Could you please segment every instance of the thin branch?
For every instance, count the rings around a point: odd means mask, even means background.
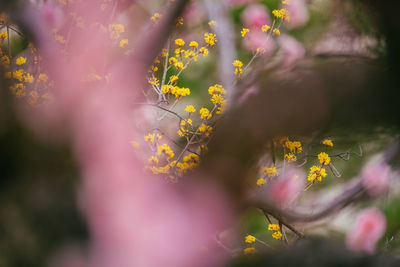
[[[134,103],[134,105],[144,105],[156,107],[165,111],[176,116],[181,120],[179,121],[186,120],[182,117],[177,113],[173,111],[158,105],[159,104],[151,103]]]
[[[288,211],[284,211],[278,208],[271,203],[267,202],[250,202],[249,205],[261,209],[265,213],[270,214],[283,223],[286,227],[294,232],[299,232],[286,222],[310,222],[318,220],[324,218],[328,216],[339,209],[343,208],[350,204],[353,200],[362,195],[364,188],[360,180],[357,183],[351,187],[325,207],[318,212],[308,213],[300,213],[294,210]]]

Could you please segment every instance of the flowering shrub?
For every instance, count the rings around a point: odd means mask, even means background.
[[[31,110],[45,109],[53,103],[59,104],[59,112],[71,129],[72,141],[81,164],[84,178],[82,197],[89,226],[94,238],[93,264],[106,260],[105,267],[112,264],[129,266],[134,257],[130,253],[144,254],[133,262],[143,266],[175,265],[190,266],[200,257],[200,247],[220,246],[230,255],[259,253],[271,247],[267,242],[281,241],[286,245],[306,236],[295,224],[299,221],[308,222],[319,219],[341,209],[365,193],[370,197],[375,197],[388,190],[390,167],[384,162],[367,165],[361,172],[356,184],[343,184],[351,188],[324,210],[302,216],[297,215],[316,186],[320,187],[343,175],[335,166],[351,159],[350,155],[363,156],[361,148],[359,153],[349,151],[337,152],[335,138],[326,138],[316,141],[304,136],[276,136],[263,145],[266,150],[255,173],[249,175],[249,202],[261,211],[266,220],[263,231],[267,234],[260,237],[255,233],[246,233],[243,245],[224,244],[218,236],[231,222],[232,208],[223,192],[196,184],[196,189],[188,187],[188,200],[176,193],[188,177],[199,175],[196,171],[209,152],[209,144],[229,112],[232,99],[229,88],[246,81],[257,70],[256,65],[269,61],[276,61],[277,71],[291,69],[306,55],[306,49],[291,35],[290,29],[303,27],[310,18],[304,1],[282,1],[276,9],[269,10],[266,5],[252,1],[224,1],[234,7],[247,5],[240,14],[241,24],[236,30],[236,37],[248,51],[241,53],[230,61],[232,80],[230,85],[216,79],[201,90],[207,94],[207,100],[200,101],[187,78],[196,67],[202,68],[206,59],[217,55],[216,49],[225,36],[218,36],[218,28],[224,26],[214,17],[198,26],[197,30],[185,28],[187,21],[182,16],[173,16],[173,32],[167,35],[166,42],[141,44],[141,39],[133,34],[132,25],[115,15],[119,2],[110,0],[84,2],[68,0],[52,4],[36,4],[41,18],[51,29],[47,34],[53,39],[47,40],[40,35],[36,44],[30,42],[6,14],[1,14],[0,23],[5,27],[0,34],[1,50],[1,61],[10,92]],[[350,249],[372,253],[378,240],[383,236],[386,225],[385,216],[374,210],[361,214],[353,230],[348,233],[347,244]],[[140,31],[153,33],[167,25],[172,15],[162,9],[152,11],[147,24]],[[11,42],[21,39],[28,44],[25,50],[15,53]],[[152,258],[150,251],[155,242],[160,258]],[[152,58],[146,48],[161,45]],[[258,93],[259,88],[250,89],[242,95],[241,101],[246,102],[246,93]],[[167,7],[179,6],[180,1],[168,1]],[[209,265],[220,261],[222,257],[211,257]],[[161,206],[152,196],[157,196],[166,206]],[[193,236],[193,243],[187,244],[188,235]],[[138,64],[129,65],[133,55]],[[92,15],[84,13],[95,7]],[[200,228],[194,235],[191,230],[196,227]],[[146,66],[147,55],[151,59]],[[186,256],[181,257],[181,249]]]

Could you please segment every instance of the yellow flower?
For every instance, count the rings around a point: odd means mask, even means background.
[[[199,49],[199,53],[204,56],[207,56],[209,53],[208,49],[206,47],[202,47]]]
[[[151,16],[151,20],[154,22],[157,22],[162,16],[162,15],[158,13],[154,13],[152,17]]]
[[[280,239],[282,237],[282,233],[279,231],[277,231],[273,233],[272,236],[274,239]]]
[[[162,57],[167,57],[169,54],[167,50],[168,49],[163,48],[161,53]]]
[[[172,65],[176,63],[177,62],[178,62],[176,58],[174,57],[170,57],[169,59],[169,63]]]
[[[172,75],[169,80],[171,84],[172,83],[173,83],[178,80],[178,76],[174,75]]]
[[[180,47],[185,45],[185,41],[184,40],[179,38],[180,39],[176,39],[175,42],[175,44]]]
[[[13,73],[13,78],[14,78],[20,81],[24,81],[23,80],[24,69],[20,69],[14,72]]]
[[[183,69],[184,69],[184,64],[181,62],[179,61],[174,64],[175,68],[180,70]]]
[[[0,32],[0,39],[2,40],[4,40],[8,39],[8,35],[7,31],[4,31]]]
[[[185,109],[185,112],[190,113],[194,113],[196,111],[193,105],[187,105]]]
[[[217,42],[216,35],[212,33],[205,33],[204,35],[204,39],[207,44],[211,46],[214,46],[216,43]]]
[[[195,41],[191,41],[189,44],[189,46],[193,48],[197,48],[198,47],[198,43]]]
[[[241,32],[241,36],[244,37],[245,37],[245,35],[249,32],[251,31],[247,28],[242,28]]]
[[[119,44],[120,47],[123,48],[128,45],[128,39],[122,39]]]
[[[245,242],[251,244],[255,242],[256,240],[256,238],[255,237],[251,235],[247,235],[245,238]]]
[[[182,120],[180,124],[181,124],[181,126],[193,125],[192,124],[192,120],[190,119],[185,119],[187,120]]]
[[[176,20],[176,26],[183,25],[184,21],[183,17],[178,17]]]
[[[240,60],[234,60],[233,65],[234,66],[240,68],[244,65],[243,64]]]
[[[328,146],[333,147],[333,143],[332,140],[328,139],[324,139],[326,140],[323,140],[322,144]]]
[[[216,22],[213,20],[212,20],[208,22],[208,24],[211,28],[212,27],[216,26]]]
[[[278,224],[269,224],[268,226],[268,230],[273,231],[279,231],[280,229],[280,228]]]
[[[173,158],[174,157],[174,153],[171,148],[170,148],[168,144],[164,144],[160,146],[158,146],[157,150],[157,154],[160,155],[164,154],[166,156],[169,158]]]
[[[264,174],[270,177],[276,176],[276,168],[274,167],[270,168],[264,167],[262,171],[263,173]]]
[[[250,248],[245,248],[244,250],[244,254],[246,255],[253,254],[257,253],[257,250],[253,247],[248,247]]]
[[[25,64],[27,59],[24,57],[20,57],[16,59],[16,63],[17,65],[21,65]]]
[[[148,83],[155,86],[159,86],[159,80],[157,78],[153,77],[152,77],[148,79]]]
[[[269,25],[263,25],[261,28],[262,32],[269,32],[267,31],[271,28],[270,27]]]
[[[284,9],[276,10],[276,9],[272,11],[272,13],[276,18],[280,18],[283,19],[286,15],[286,10]]]
[[[294,162],[298,159],[297,158],[294,154],[290,153],[286,154],[285,153],[284,158],[289,162]]]
[[[157,134],[151,133],[147,134],[144,138],[145,141],[154,144],[162,138],[163,137],[159,134]]]
[[[319,161],[320,159],[320,163],[324,165],[328,165],[329,164],[331,160],[328,154],[324,152],[321,152],[318,156]]]
[[[199,112],[200,114],[200,118],[204,120],[205,119],[209,119],[213,116],[209,113],[211,112],[206,108],[201,108]]]
[[[8,56],[6,55],[5,55],[0,58],[1,64],[2,64],[4,68],[8,68],[9,64],[10,64],[10,60]]]
[[[265,184],[266,184],[266,179],[262,178],[259,178],[256,183],[258,187],[259,185],[260,187]]]
[[[293,153],[298,153],[302,152],[301,142],[297,141],[291,142],[293,141],[286,141],[285,144],[286,148],[287,148]]]
[[[27,83],[32,83],[34,82],[34,78],[30,73],[26,73],[24,77],[24,81]]]
[[[316,180],[321,181],[322,179],[322,177],[326,177],[327,175],[326,170],[324,168],[317,166],[313,166],[310,168],[310,172],[308,176],[308,181],[312,181]]]
[[[274,34],[278,35],[279,37],[280,33],[279,29],[276,29],[272,32],[274,32]]]

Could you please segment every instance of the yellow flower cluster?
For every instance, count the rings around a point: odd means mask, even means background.
[[[314,181],[316,180],[321,181],[322,179],[322,177],[326,177],[327,175],[325,168],[317,166],[316,167],[315,165],[310,168],[310,172],[308,176],[308,181]]]
[[[161,135],[157,133],[158,134],[152,133],[150,133],[145,136],[144,135],[144,140],[147,142],[149,142],[154,145],[155,144],[163,137]]]
[[[270,168],[264,167],[262,171],[264,175],[266,175],[270,177],[272,177],[276,176],[277,170],[276,172],[276,167],[272,167]]]
[[[207,120],[211,118],[212,116],[212,115],[208,109],[206,108],[201,108],[199,112],[200,114],[200,118],[203,120]]]
[[[208,45],[213,46],[217,43],[216,35],[212,33],[205,33],[204,36],[204,40]]]
[[[172,158],[174,157],[174,153],[173,151],[168,144],[164,144],[159,146],[158,145],[157,151],[157,155],[164,155],[168,158]]]
[[[185,112],[189,113],[193,113],[197,111],[196,110],[193,105],[187,105],[185,109]]]
[[[27,58],[23,57],[18,57],[16,60],[16,64],[18,65],[22,65],[26,63]]]
[[[323,165],[327,165],[329,164],[331,160],[328,154],[324,152],[322,152],[318,154],[318,158],[321,164]]]
[[[188,154],[190,155],[184,157],[183,159],[183,163],[179,162],[176,165],[179,171],[179,175],[181,176],[184,173],[190,170],[192,170],[198,166],[200,162],[200,158],[197,154],[193,153]]]
[[[288,161],[289,162],[294,162],[298,159],[297,158],[294,154],[290,153],[284,155],[284,159]]]
[[[289,149],[292,153],[301,153],[302,151],[302,149],[301,142],[297,141],[293,141],[293,142],[288,140],[288,141],[285,142],[285,147]]]
[[[156,14],[155,12],[151,18],[151,19],[155,24],[162,16],[162,15],[156,12]]]
[[[256,184],[256,185],[260,187],[265,184],[266,184],[266,179],[265,179],[261,177],[262,178],[257,179]]]
[[[209,87],[208,91],[211,96],[212,96],[211,99],[212,102],[217,108],[216,114],[221,114],[224,110],[226,103],[226,99],[225,101],[224,96],[226,93],[225,89],[221,86],[223,85],[215,84],[217,85],[211,86]]]
[[[247,28],[242,28],[241,32],[241,36],[244,37],[245,37],[245,35],[249,32],[251,31]]]
[[[322,141],[322,144],[326,146],[333,147],[333,143],[332,140],[328,139],[326,139]]]
[[[282,233],[280,232],[280,228],[278,224],[269,224],[268,229],[270,231],[274,231],[274,233],[272,235],[273,238],[276,239],[280,239],[282,237]]]
[[[179,38],[180,39],[176,39],[175,42],[175,44],[180,47],[184,46],[185,45],[185,41],[184,40]]]
[[[269,32],[267,31],[271,28],[270,27],[269,25],[263,25],[261,28],[262,32]]]
[[[161,87],[161,91],[163,94],[167,94],[170,93],[176,97],[177,98],[181,98],[181,97],[190,95],[190,93],[191,93],[189,88],[182,88],[177,86],[169,85],[164,85]]]
[[[235,70],[234,72],[237,77],[240,77],[241,73],[242,75],[243,69],[242,71],[243,63],[239,60],[235,60],[233,63],[234,68],[235,66]]]
[[[211,135],[210,134],[212,133],[213,128],[211,126],[204,124],[202,124],[199,128],[199,132],[204,133],[205,133],[206,138],[207,137]]]
[[[272,14],[277,18],[283,19],[286,15],[287,17],[287,11],[284,9],[282,9],[278,10],[276,9],[272,11]]]
[[[3,31],[1,32],[0,33],[0,40],[4,40],[8,39],[8,35],[7,31]]]
[[[245,242],[249,244],[251,244],[255,242],[256,240],[256,238],[255,237],[251,235],[247,235],[245,238]]]

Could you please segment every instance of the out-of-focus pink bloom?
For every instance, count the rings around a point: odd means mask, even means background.
[[[44,63],[55,84],[53,94],[64,122],[71,135],[71,141],[82,171],[82,184],[80,198],[80,203],[86,218],[91,235],[90,251],[88,256],[89,266],[103,267],[116,266],[124,267],[133,266],[212,266],[219,263],[216,258],[202,257],[200,248],[209,241],[218,230],[225,227],[229,216],[229,207],[221,191],[200,183],[190,187],[186,184],[179,187],[172,187],[159,179],[152,179],[142,171],[143,167],[136,156],[135,151],[130,144],[131,138],[139,135],[134,129],[134,116],[132,120],[132,103],[140,101],[138,91],[131,88],[141,88],[145,80],[146,62],[126,59],[115,63],[110,69],[111,82],[100,84],[83,82],[81,78],[92,71],[104,68],[104,57],[109,49],[110,38],[108,34],[93,30],[73,31],[69,39],[69,60],[61,61],[59,47],[50,37],[50,27],[44,23],[37,22],[37,27],[48,28],[48,35],[39,36],[38,47],[42,52]],[[98,6],[98,0],[87,0],[71,7],[71,11],[79,11],[85,21],[94,21],[106,24],[109,18],[102,13]],[[147,44],[143,44],[137,53],[147,53]],[[142,118],[142,123],[146,124],[148,118]]]
[[[294,64],[299,60],[303,58],[305,54],[305,50],[301,43],[299,42],[294,38],[288,35],[283,35],[278,38],[278,43],[282,51],[283,55],[282,64],[284,67],[288,67],[293,65]]]
[[[253,86],[251,87],[246,89],[246,90],[239,99],[239,102],[242,103],[246,102],[249,98],[253,97],[259,93],[259,91],[260,91],[258,86]]]
[[[347,246],[350,250],[357,251],[362,251],[371,254],[375,251],[375,247],[377,242],[383,235],[385,231],[386,227],[386,219],[384,215],[378,210],[374,208],[368,208],[370,209],[363,210],[358,216],[355,224],[352,230],[347,233],[347,238],[346,242]]]
[[[243,44],[244,48],[250,51],[254,51],[258,49],[258,48],[262,48],[264,51],[265,55],[271,55],[275,49],[275,44],[273,39],[267,37],[267,34],[259,30],[254,30],[256,31],[250,31],[243,39]]]
[[[375,197],[388,190],[390,179],[390,167],[386,163],[382,162],[373,162],[375,163],[370,163],[366,165],[363,169],[361,174],[363,186],[367,189],[367,192],[370,196]]]
[[[282,175],[272,182],[270,186],[268,186],[267,195],[269,200],[282,208],[286,208],[290,206],[300,195],[303,192],[305,177],[304,171],[297,169],[289,169]]]
[[[291,0],[289,5],[285,7],[288,11],[290,18],[290,22],[286,23],[287,28],[292,29],[293,29],[305,26],[309,19],[309,16],[306,4],[305,4],[304,0]]]
[[[65,21],[65,17],[63,12],[62,9],[54,5],[50,4],[44,4],[40,6],[40,12],[44,19],[52,29],[58,29],[62,27]]]
[[[241,19],[243,23],[243,24],[246,28],[250,28],[250,30],[261,30],[262,25],[268,24],[268,26],[271,22],[271,21],[268,10],[266,6],[261,4],[252,4],[245,9],[241,15]]]
[[[203,7],[203,6],[196,2],[192,2],[186,7],[183,13],[184,23],[186,25],[191,26],[189,27],[194,26],[199,24],[203,22],[205,18],[205,11]]]
[[[252,3],[253,3],[257,0],[225,0],[226,4],[227,4],[232,7],[237,7]]]

